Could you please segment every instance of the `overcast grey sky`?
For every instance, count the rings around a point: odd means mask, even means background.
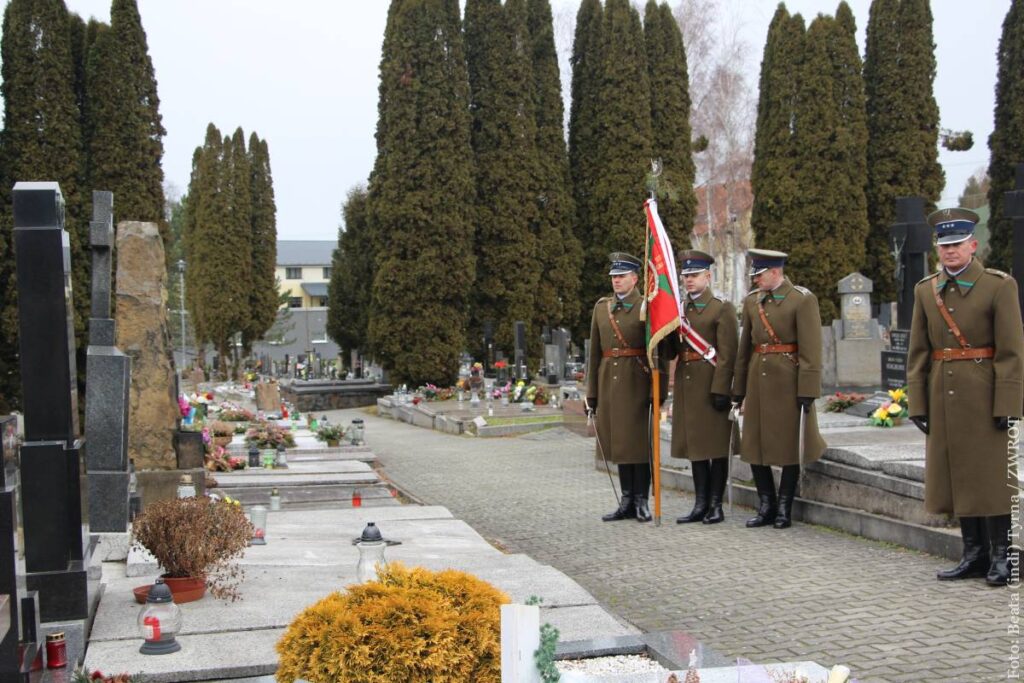
[[[268,0],[138,0],[157,79],[166,134],[163,166],[166,179],[183,192],[188,185],[192,152],[202,142],[207,123],[211,121],[227,134],[240,125],[247,134],[254,130],[268,141],[276,191],[278,236],[284,239],[335,239],[340,218],[340,206],[349,188],[365,181],[374,161],[378,68],[388,0],[305,0],[290,3]],[[941,204],[953,204],[969,174],[988,163],[987,137],[991,131],[998,38],[1008,3],[1004,0],[975,0],[970,3],[945,0],[933,3],[938,70],[935,89],[944,127],[973,130],[976,142],[972,151],[940,155],[948,180]],[[723,29],[736,28],[750,47],[747,68],[749,82],[756,87],[763,42],[778,0],[721,0]],[[65,0],[71,11],[109,21],[109,0]],[[788,0],[789,11],[802,13],[808,22],[819,12],[833,13],[838,2]],[[870,0],[851,0],[862,50]],[[573,16],[580,0],[551,0],[557,16]],[[563,90],[567,92],[570,74],[562,72]],[[560,39],[572,33],[559,31]]]

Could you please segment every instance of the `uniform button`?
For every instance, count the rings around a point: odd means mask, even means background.
[[[689,380],[690,378],[690,376],[685,376],[685,379]]]
[[[951,370],[949,370],[948,372],[947,370],[947,375],[952,376],[953,374]]]
[[[616,377],[618,376],[613,376],[612,380],[613,378],[613,380],[618,378]]]
[[[949,395],[953,395],[954,394],[954,390],[949,390],[948,393]]]
[[[954,312],[955,309],[953,307],[949,307],[948,310],[950,312]]]
[[[762,376],[766,376],[766,372],[765,374],[763,371]]]

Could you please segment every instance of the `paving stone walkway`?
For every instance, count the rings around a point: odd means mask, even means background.
[[[607,475],[593,468],[593,441],[559,428],[515,438],[486,439],[453,436],[367,415],[360,411],[334,411],[332,420],[367,419],[367,438],[383,468],[383,475],[424,503],[444,506],[498,546],[512,552],[525,553],[570,575],[611,611],[645,631],[676,629],[688,631],[725,656],[742,656],[757,662],[814,660],[828,667],[836,663],[848,664],[862,683],[905,681],[967,682],[1004,680],[1011,665],[1011,590],[988,588],[979,580],[939,584],[934,578],[935,571],[950,564],[945,560],[799,523],[789,530],[743,528],[750,511],[739,507],[722,525],[675,525],[675,517],[688,511],[693,498],[672,490],[663,495],[663,527],[627,521],[602,524],[599,516],[615,507]]]

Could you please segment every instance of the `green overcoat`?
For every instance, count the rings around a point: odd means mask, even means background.
[[[615,308],[618,299],[613,295],[599,299],[593,310],[587,380],[587,396],[589,401],[598,400],[596,426],[599,445],[609,462],[620,464],[639,464],[649,462],[650,436],[650,408],[652,396],[651,373],[646,371],[648,363],[646,353],[642,356],[604,357],[605,352],[624,348],[646,350],[645,322],[639,317],[643,296],[635,288],[624,299],[621,307],[613,313],[626,343],[625,347],[618,340],[611,325],[608,310],[609,300]],[[666,377],[663,371],[660,380],[662,402],[667,394]]]
[[[916,285],[908,358],[908,395],[910,416],[928,416],[929,434],[926,441],[925,502],[927,512],[960,516],[991,516],[1011,513],[1011,495],[1017,491],[1016,468],[1009,469],[1007,457],[1010,433],[996,428],[993,417],[1020,417],[1024,400],[1024,337],[1015,280],[1003,272],[986,268],[975,258],[966,270],[951,280],[944,271],[925,278]],[[933,292],[933,282],[937,282],[943,303],[971,348],[994,347],[993,359],[941,361],[932,359],[932,351],[946,348],[959,349],[960,345],[940,314]]]
[[[685,458],[695,461],[728,456],[730,434],[733,424],[728,418],[728,411],[717,411],[712,407],[711,393],[730,396],[738,341],[738,323],[735,309],[731,302],[714,296],[709,286],[695,301],[684,292],[685,314],[693,329],[716,349],[716,366],[704,360],[683,361],[683,350],[693,351],[676,333],[667,338],[665,361],[677,358],[674,375],[671,456],[677,458]]]
[[[759,316],[757,303],[767,294],[756,290],[746,296],[743,303],[740,340],[735,367],[733,394],[744,396],[741,454],[744,461],[752,464],[781,466],[799,464],[798,439],[800,412],[797,397],[819,397],[821,393],[822,345],[820,313],[816,297],[807,289],[794,286],[786,277],[776,289],[768,294],[764,306],[768,320],[782,344],[797,344],[796,363],[786,353],[757,353],[756,345],[774,343]],[[826,446],[817,428],[816,412],[812,409],[805,418],[805,462],[813,462],[820,458]]]

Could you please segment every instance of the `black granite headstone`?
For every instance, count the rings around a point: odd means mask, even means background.
[[[924,214],[924,199],[920,197],[898,197],[896,201],[896,221],[890,228],[890,244],[896,263],[895,275],[897,282],[897,327],[901,329],[910,329],[914,298],[913,290],[917,282],[927,274],[927,256],[932,248],[932,235]]]
[[[907,353],[909,349],[909,330],[892,329],[890,332],[890,347],[892,351]]]
[[[859,417],[867,418],[880,407],[891,400],[887,392],[876,392],[862,401],[847,408],[843,413]]]
[[[881,354],[881,369],[882,385],[887,389],[898,389],[907,385],[907,353],[899,351],[883,351]]]
[[[13,189],[14,235],[19,306],[19,340],[26,443],[21,446],[21,486],[26,577],[26,588],[39,591],[40,615],[43,621],[83,619],[89,617],[84,557],[80,470],[84,444],[79,437],[69,237],[64,228],[64,201],[57,182],[18,182]]]

